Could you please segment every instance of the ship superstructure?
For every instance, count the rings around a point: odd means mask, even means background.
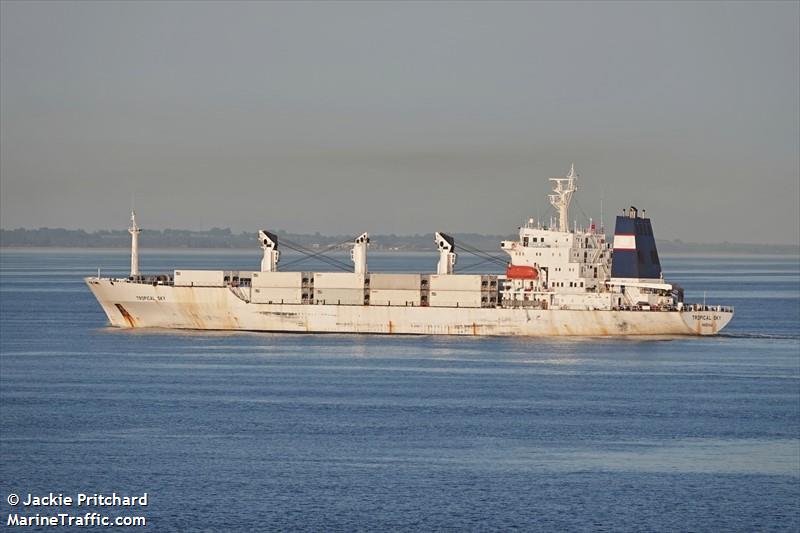
[[[520,228],[518,241],[503,241],[500,247],[509,254],[511,261],[503,287],[503,299],[543,308],[602,310],[625,309],[658,310],[683,309],[683,289],[664,281],[650,220],[633,207],[625,210],[622,215],[617,217],[613,243],[607,242],[603,227],[598,228],[590,221],[588,228],[578,228],[576,223],[571,232],[567,223],[569,206],[573,194],[577,189],[576,181],[578,177],[573,165],[567,177],[550,179],[556,184],[549,198],[559,215],[546,226],[531,219]]]
[[[352,243],[350,272],[279,271],[279,238],[273,233],[262,229],[258,236],[263,253],[260,271],[191,270],[177,269],[172,274],[141,275],[138,268],[138,227],[132,213],[130,233],[132,237],[131,274],[127,279],[85,278],[113,326],[304,332],[440,334],[556,336],[561,335],[645,335],[716,334],[733,318],[732,307],[684,303],[681,287],[664,281],[650,219],[633,206],[616,217],[613,242],[607,242],[603,226],[597,227],[590,221],[587,227],[569,226],[569,207],[579,179],[573,166],[565,177],[553,178],[553,193],[548,197],[557,215],[547,226],[530,218],[520,229],[518,241],[503,241],[500,248],[509,255],[505,275],[456,273],[458,243],[446,233],[436,232],[435,240],[439,255],[436,273],[405,274],[369,272],[367,264],[369,234],[360,234]]]

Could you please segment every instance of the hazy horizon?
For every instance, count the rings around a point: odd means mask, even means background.
[[[237,232],[277,227],[295,233],[352,234],[360,232],[406,235],[442,230],[456,233],[509,234],[529,217],[548,217],[548,177],[564,174],[573,162],[581,176],[571,219],[600,218],[602,200],[606,226],[627,205],[646,209],[659,239],[707,242],[798,244],[800,232],[800,2],[587,3],[380,3],[2,2],[0,11],[0,216],[1,228],[125,229],[132,203],[143,228],[228,229]]]

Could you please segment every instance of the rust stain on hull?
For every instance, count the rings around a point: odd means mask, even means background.
[[[115,305],[122,315],[125,320],[131,328],[136,327],[134,318],[130,314],[121,304],[117,303]]]

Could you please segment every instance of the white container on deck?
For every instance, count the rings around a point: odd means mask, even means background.
[[[415,306],[420,306],[421,294],[420,290],[394,289],[373,289],[370,290],[370,305]]]
[[[301,288],[303,272],[275,272],[252,272],[251,285],[255,287],[297,288]]]
[[[485,276],[477,275],[465,275],[451,274],[449,275],[431,275],[429,285],[430,291],[480,291],[482,278]]]
[[[297,304],[302,303],[302,294],[303,292],[301,288],[273,287],[251,287],[251,302],[255,303],[292,304]]]
[[[318,288],[314,289],[314,302],[317,304],[342,305],[363,305],[365,296],[363,289]]]
[[[370,276],[370,289],[397,290],[420,290],[421,278],[421,274],[399,274],[377,273],[372,273]]]
[[[469,291],[454,291],[450,290],[444,291],[430,291],[429,304],[432,307],[463,307],[474,308],[482,306],[482,299],[487,293],[481,293],[480,289]]]
[[[319,289],[325,288],[332,289],[363,289],[364,285],[365,275],[345,272],[318,272],[313,274],[314,282],[314,288]]]
[[[220,270],[174,270],[174,286],[218,287],[222,287],[225,285],[224,276],[224,271]]]

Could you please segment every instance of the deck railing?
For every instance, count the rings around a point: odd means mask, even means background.
[[[694,311],[701,312],[699,311],[718,312],[733,312],[734,310],[733,306],[714,305],[696,304],[690,304],[683,307],[684,311]]]

